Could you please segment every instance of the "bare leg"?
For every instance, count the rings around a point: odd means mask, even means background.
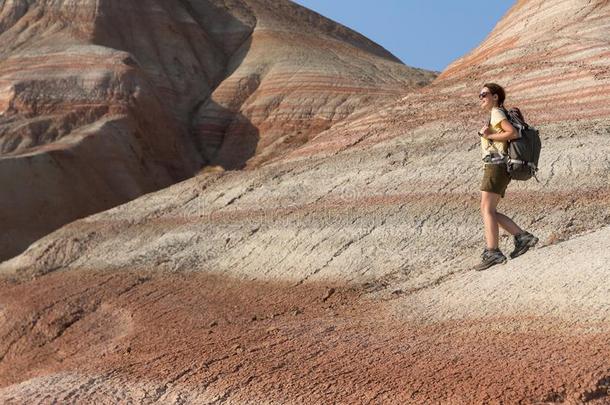
[[[505,215],[500,213],[496,211],[496,216],[499,226],[512,235],[517,235],[523,232],[523,230],[510,218]]]
[[[496,214],[496,209],[500,195],[490,192],[482,191],[481,200],[481,212],[484,224],[486,244],[488,249],[494,249],[498,248],[499,230],[498,220]]]
[[[510,218],[503,214],[497,212],[497,205],[500,199],[500,195],[494,193],[482,191],[481,206],[481,212],[484,223],[486,244],[488,249],[495,249],[498,247],[499,233],[499,227],[501,227],[512,235],[518,235],[524,231]]]

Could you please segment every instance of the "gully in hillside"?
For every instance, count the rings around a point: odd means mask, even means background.
[[[509,256],[513,259],[524,253],[538,242],[538,238],[523,230],[510,218],[496,210],[499,200],[504,197],[506,189],[511,179],[507,171],[508,141],[519,138],[519,134],[509,121],[504,106],[505,92],[502,87],[494,83],[484,84],[479,96],[481,108],[490,114],[489,124],[480,130],[481,143],[484,165],[484,172],[481,187],[481,212],[484,224],[486,247],[483,252],[481,263],[475,266],[475,270],[484,270],[496,264],[505,263],[507,259],[498,247],[499,237],[499,226],[514,236],[514,249]]]

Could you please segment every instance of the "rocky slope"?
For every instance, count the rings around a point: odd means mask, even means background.
[[[346,286],[309,282],[298,286],[284,282],[255,282],[203,272],[171,272],[124,269],[117,272],[87,268],[71,271],[57,271],[23,284],[1,280],[0,400],[4,403],[90,402],[278,404],[325,403],[439,403],[462,404],[485,403],[608,403],[610,343],[607,272],[609,227],[602,230],[532,252],[500,268],[486,272],[464,272],[415,291],[397,290],[371,294],[376,286]]]
[[[590,72],[610,55],[608,45],[599,45],[582,61],[580,80],[570,80],[568,56],[556,55],[544,61],[534,57],[539,50],[559,49],[564,40],[561,29],[588,35],[571,39],[585,49],[590,38],[608,38],[609,5],[601,1],[529,1],[518,2],[482,45],[447,69],[434,84],[405,97],[402,101],[364,109],[316,136],[307,144],[252,170],[204,174],[115,208],[72,223],[34,243],[25,253],[0,265],[2,276],[0,375],[2,400],[36,399],[222,403],[326,403],[333,400],[349,403],[384,402],[409,403],[608,403],[610,364],[608,233],[610,218],[609,118],[596,98],[585,112],[587,87],[607,85],[608,79]],[[470,271],[484,245],[478,206],[481,167],[477,131],[485,117],[477,109],[476,94],[488,79],[507,85],[509,103],[518,104],[543,135],[540,182],[512,183],[499,208],[542,239],[538,248],[505,265],[480,274]],[[519,88],[525,77],[538,81],[536,89]],[[539,94],[549,95],[545,110],[536,109]],[[511,240],[504,235],[500,248],[511,250]],[[560,14],[565,24],[554,25]]]
[[[559,122],[579,128],[579,124],[590,127],[603,138],[609,134],[603,122],[610,114],[610,94],[607,90],[610,83],[608,28],[607,22],[610,4],[604,1],[585,1],[555,0],[547,2],[521,0],[516,3],[480,46],[447,67],[433,84],[393,104],[361,115],[318,135],[315,140],[290,154],[288,158],[316,154],[327,155],[353,146],[367,147],[386,139],[403,135],[406,131],[425,126],[451,130],[450,140],[454,142],[469,142],[471,138],[464,140],[461,131],[453,128],[469,128],[473,125],[480,127],[482,122],[476,97],[483,84],[489,82],[499,83],[507,89],[507,106],[519,106],[529,121],[537,125],[552,125]],[[556,140],[551,128],[546,134]],[[601,157],[595,154],[591,160]]]
[[[382,48],[358,34],[311,11],[284,0],[271,7],[267,1],[182,1],[178,3],[156,0],[135,3],[115,1],[45,1],[16,0],[0,2],[0,186],[4,194],[0,201],[0,224],[4,232],[0,238],[0,259],[11,257],[48,232],[72,220],[108,208],[194,175],[206,163],[234,169],[254,165],[306,143],[308,138],[350,115],[359,105],[393,99],[429,82],[435,74],[406,66]]]

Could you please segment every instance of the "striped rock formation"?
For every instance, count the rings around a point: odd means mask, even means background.
[[[485,82],[497,82],[507,89],[507,106],[518,105],[530,121],[538,125],[581,122],[585,126],[610,116],[610,77],[608,37],[608,16],[610,4],[604,1],[582,1],[556,0],[547,2],[528,0],[520,0],[498,24],[481,45],[446,68],[433,84],[382,109],[356,117],[317,136],[316,140],[293,152],[288,158],[322,153],[327,154],[348,148],[355,143],[364,146],[375,144],[382,140],[401,135],[405,130],[434,125],[451,128],[462,125],[482,124],[477,106],[476,94]],[[601,123],[594,129],[602,136],[608,134]]]
[[[372,41],[313,12],[285,0],[271,4],[265,1],[183,1],[176,4],[160,0],[140,2],[102,1],[36,1],[0,1],[0,188],[4,191],[0,203],[0,259],[11,257],[45,234],[74,219],[106,209],[191,176],[207,163],[230,169],[253,166],[296,147],[368,103],[395,99],[435,78],[434,73],[408,67]]]
[[[609,80],[599,69],[608,64],[610,7],[606,1],[519,1],[478,49],[454,63],[433,83],[396,101],[361,109],[292,151],[265,161],[255,170],[206,173],[110,210],[74,222],[35,242],[24,254],[1,264],[0,305],[0,397],[4,401],[45,400],[235,403],[587,403],[608,404],[610,379],[610,293],[609,252],[610,198],[609,121],[603,92],[586,104],[595,86],[602,88]],[[477,131],[486,120],[475,99],[483,83],[496,81],[508,87],[508,105],[518,105],[543,134],[540,182],[511,183],[499,209],[541,238],[536,250],[487,272],[471,272],[483,247],[478,188],[482,172]],[[504,234],[499,247],[509,253],[513,240]]]

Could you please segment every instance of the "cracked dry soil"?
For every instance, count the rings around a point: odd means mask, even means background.
[[[417,403],[469,404],[474,403],[609,403],[607,363],[609,336],[603,333],[571,333],[569,327],[548,319],[474,319],[457,322],[405,322],[391,316],[392,299],[373,298],[366,288],[319,285],[310,283],[294,285],[245,281],[198,273],[164,274],[131,271],[111,272],[72,270],[55,272],[32,280],[0,280],[0,403],[231,403],[236,404]]]

